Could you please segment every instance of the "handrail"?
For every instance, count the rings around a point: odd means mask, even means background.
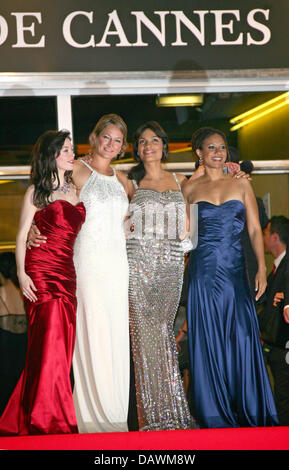
[[[251,161],[254,166],[253,174],[276,174],[289,173],[289,159],[284,160],[261,160]],[[13,180],[22,179],[28,179],[30,174],[30,165],[25,166],[0,166],[0,180],[9,179]],[[189,175],[193,173],[195,169],[195,162],[172,162],[163,164],[164,168],[170,171],[177,171]],[[135,163],[119,163],[114,163],[114,168],[128,172]]]

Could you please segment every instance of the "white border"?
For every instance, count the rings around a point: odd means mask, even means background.
[[[170,93],[189,93],[196,92],[201,93],[259,91],[289,91],[289,69],[251,69],[248,70],[179,71],[155,72],[93,72],[81,73],[77,72],[55,73],[0,73],[0,96],[50,96],[69,95],[73,96],[84,95],[147,94]]]

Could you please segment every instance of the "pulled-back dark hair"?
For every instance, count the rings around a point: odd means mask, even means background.
[[[274,232],[278,234],[281,242],[287,245],[288,245],[289,241],[289,219],[286,217],[282,215],[277,215],[279,216],[271,216],[273,217],[269,220],[270,224],[270,234],[274,233]]]
[[[60,153],[66,139],[66,138],[70,138],[70,132],[66,130],[57,131],[55,130],[48,130],[41,135],[37,140],[32,151],[31,174],[30,172],[31,182],[34,186],[34,191],[33,202],[37,208],[41,208],[47,205],[50,201],[49,199],[53,191],[58,188],[60,184],[56,162],[56,158]],[[72,172],[68,170],[65,174],[65,179],[67,182],[71,181]]]
[[[194,132],[192,136],[191,143],[192,149],[198,160],[198,157],[195,151],[199,149],[202,150],[202,147],[204,140],[213,135],[217,134],[222,137],[225,143],[227,150],[227,160],[229,155],[228,148],[228,144],[226,136],[222,131],[209,127],[203,127],[198,129]]]
[[[133,140],[133,144],[132,155],[135,161],[139,164],[133,167],[132,167],[128,174],[128,178],[135,181],[139,183],[146,173],[143,162],[141,160],[138,154],[138,149],[139,139],[143,132],[148,129],[152,130],[162,141],[163,145],[163,152],[161,161],[165,161],[168,155],[168,149],[169,151],[168,142],[168,137],[167,135],[159,123],[155,121],[150,121],[145,123],[138,127],[138,128],[135,132]]]

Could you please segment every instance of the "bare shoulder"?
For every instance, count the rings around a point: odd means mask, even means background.
[[[246,178],[240,178],[236,181],[241,190],[242,189],[245,192],[250,191],[254,190],[253,189],[251,182]]]
[[[91,172],[90,171],[81,161],[77,160],[74,163],[73,167],[73,171],[72,178],[75,185],[78,190],[81,189]]]
[[[128,177],[126,173],[122,170],[116,170],[116,175],[118,179],[122,182],[126,182],[128,181]]]
[[[82,170],[85,166],[83,164],[80,160],[75,160],[73,166],[73,175],[76,172],[78,172]]]
[[[178,182],[182,185],[187,179],[185,175],[180,173],[176,173],[176,175]]]
[[[201,183],[202,183],[204,179],[201,175],[199,178],[193,179],[192,177],[190,178],[185,178],[184,182],[183,183],[183,188],[187,191],[189,191],[195,188]]]
[[[33,212],[35,212],[36,208],[36,207],[34,204],[34,197],[35,187],[34,185],[30,185],[27,189],[24,195],[22,206],[22,211],[25,216],[30,213]]]
[[[81,161],[77,160],[75,160],[73,166],[73,179],[79,178],[77,177],[82,173],[85,168],[85,167]]]
[[[33,199],[35,188],[35,186],[34,185],[30,185],[27,189],[24,196],[26,200],[27,199],[32,201]]]
[[[194,197],[195,191],[196,191],[199,184],[199,179],[194,180],[186,179],[187,180],[182,183],[182,191],[185,201],[186,199],[189,203]]]
[[[130,198],[134,191],[134,189],[132,181],[128,178],[127,173],[121,170],[116,170],[116,175],[118,180],[123,186],[128,197]]]

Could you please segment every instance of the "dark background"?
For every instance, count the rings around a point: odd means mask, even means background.
[[[116,0],[69,0],[42,2],[35,0],[1,0],[0,13],[8,24],[9,32],[7,40],[0,47],[0,72],[31,72],[124,71],[207,70],[266,68],[287,68],[289,63],[288,43],[289,37],[288,19],[289,15],[289,0],[144,0],[127,0],[123,2]],[[101,40],[108,21],[108,13],[117,10],[120,21],[129,42],[136,42],[136,17],[130,11],[142,11],[160,30],[160,18],[153,11],[182,11],[199,28],[199,17],[193,14],[193,10],[240,10],[240,21],[234,20],[234,33],[224,30],[223,34],[225,40],[236,40],[240,33],[244,32],[244,45],[215,46],[210,44],[215,40],[215,23],[213,14],[208,14],[205,18],[206,43],[204,47],[183,24],[182,29],[182,40],[188,42],[187,46],[170,46],[176,40],[175,23],[175,16],[168,14],[166,18],[166,47],[162,46],[153,34],[143,25],[142,30],[143,41],[150,44],[146,47],[116,47],[119,36],[107,36],[111,47],[74,48],[65,42],[62,32],[62,24],[66,16],[73,11],[94,11],[92,25],[87,18],[79,17],[73,21],[72,34],[76,41],[86,43],[93,34],[97,43]],[[25,33],[26,41],[37,43],[44,33],[46,37],[46,48],[12,48],[16,41],[16,19],[10,12],[42,12],[42,25],[34,17],[36,37],[32,38],[30,32]],[[264,45],[246,45],[248,31],[255,40],[261,40],[263,34],[247,25],[247,13],[255,8],[270,9],[269,22],[266,21],[264,15],[256,14],[255,19],[271,28],[271,41]],[[32,17],[28,17],[24,22],[28,27],[31,23]],[[224,18],[224,23],[234,18],[230,15]]]

